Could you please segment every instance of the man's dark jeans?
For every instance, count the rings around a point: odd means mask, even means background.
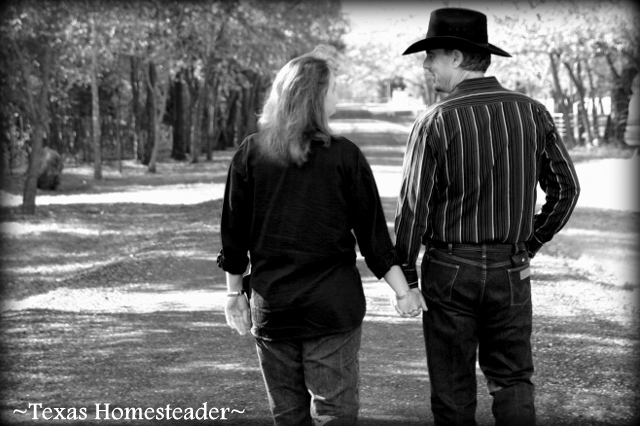
[[[352,331],[313,338],[270,341],[256,339],[258,353],[267,390],[269,402],[275,426],[310,426],[315,423],[330,426],[352,426],[356,424],[359,407],[358,387],[359,381],[359,368],[358,355],[361,342],[362,326]]]
[[[428,248],[422,266],[422,289],[429,307],[423,318],[428,369],[431,386],[431,403],[436,425],[476,425],[475,416],[477,402],[476,357],[477,351],[479,364],[487,380],[489,390],[494,399],[492,409],[497,426],[508,425],[526,426],[535,424],[534,387],[531,381],[533,364],[530,340],[532,325],[532,311],[528,256],[524,245],[443,245]]]

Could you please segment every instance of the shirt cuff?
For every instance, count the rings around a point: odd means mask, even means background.
[[[528,253],[530,258],[533,258],[543,245],[544,243],[540,242],[534,235],[531,239],[526,242],[526,245]]]
[[[406,279],[410,288],[418,288],[418,276],[417,271],[415,267],[409,268],[410,267],[401,266]]]
[[[234,260],[231,259],[225,255],[222,248],[217,256],[217,265],[226,272],[237,275],[243,274],[246,270],[249,263],[249,259],[248,256],[240,257]]]
[[[365,259],[367,266],[375,276],[379,279],[383,278],[386,273],[390,270],[393,265],[398,264],[396,251],[393,249],[381,256],[372,255],[370,256],[366,256]]]

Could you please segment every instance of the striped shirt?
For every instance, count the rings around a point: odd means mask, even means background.
[[[449,243],[526,243],[531,256],[565,225],[575,207],[580,189],[575,169],[549,112],[542,104],[522,94],[504,89],[493,76],[462,81],[446,99],[428,108],[415,122],[408,140],[403,166],[403,179],[395,218],[396,248],[408,281],[415,286],[418,280],[416,266],[421,245],[431,240]],[[538,183],[547,196],[541,211],[536,212],[536,187]]]

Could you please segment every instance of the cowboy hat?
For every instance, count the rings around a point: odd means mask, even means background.
[[[462,49],[474,52],[483,52],[511,58],[510,54],[488,42],[487,27],[487,19],[483,13],[468,9],[458,8],[443,8],[433,11],[431,14],[426,38],[412,44],[403,54],[405,55],[427,50],[442,48],[453,48]]]

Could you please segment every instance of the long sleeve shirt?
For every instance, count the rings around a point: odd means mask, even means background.
[[[428,108],[415,122],[409,137],[403,165],[403,178],[395,219],[396,249],[402,260],[402,268],[411,286],[417,285],[416,264],[421,245],[431,240],[449,243],[526,243],[532,256],[565,225],[575,207],[580,189],[575,169],[549,112],[542,104],[522,94],[504,89],[493,76],[462,81],[446,99]],[[538,183],[547,196],[539,212],[535,212]]]
[[[226,271],[236,274],[244,272],[251,258],[251,286],[252,334],[257,337],[272,340],[309,337],[352,330],[361,324],[365,313],[365,301],[360,275],[356,265],[356,241],[369,269],[380,279],[392,266],[398,263],[371,168],[359,148],[347,138],[334,137],[327,148],[320,142],[312,142],[312,149],[307,162],[301,166],[283,165],[267,160],[259,153],[257,135],[251,135],[239,146],[232,159],[228,173],[221,222],[222,249],[219,264]]]

